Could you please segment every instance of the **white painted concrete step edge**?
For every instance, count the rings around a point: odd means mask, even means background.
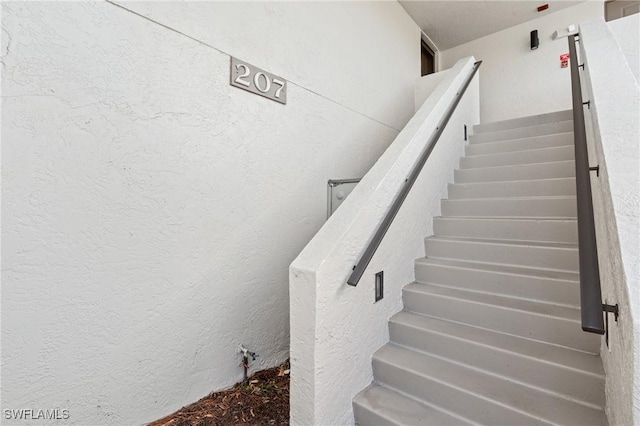
[[[487,217],[460,217],[440,216],[433,219],[433,231],[435,236],[445,236],[469,238],[490,238],[503,240],[553,242],[560,242],[578,244],[577,219],[543,218],[532,218],[510,217],[505,218]]]
[[[556,146],[571,145],[574,141],[573,132],[566,132],[540,136],[532,136],[525,138],[513,139],[491,142],[469,144],[465,146],[465,155],[474,155],[495,153],[537,149]]]
[[[425,239],[425,251],[426,257],[457,259],[494,263],[510,264],[559,270],[578,271],[578,248],[576,244],[535,242],[531,241],[501,240],[495,240],[454,237],[430,236]]]
[[[582,352],[508,335],[475,328],[456,323],[407,312],[402,312],[390,319],[390,338],[393,343],[422,353],[431,354],[485,371],[525,385],[534,387],[593,408],[599,410],[604,409],[604,375],[597,357]],[[585,370],[574,368],[576,364],[589,367]]]
[[[499,130],[473,134],[469,136],[469,140],[470,144],[479,144],[498,141],[524,138],[562,133],[573,132],[573,121],[571,120],[557,122],[540,124],[538,125]]]
[[[467,197],[476,198],[494,196],[532,196],[575,195],[576,191],[576,187],[575,178],[569,177],[563,178],[556,178],[529,180],[514,180],[502,182],[488,181],[490,182],[458,183],[448,184],[448,195],[450,199],[455,198],[463,198]]]
[[[357,425],[364,426],[407,425],[440,425],[444,426],[473,425],[471,421],[429,405],[407,394],[379,383],[375,382],[358,394],[353,400],[354,414]]]
[[[413,377],[412,383],[402,383],[402,389],[412,393],[421,399],[426,400],[441,394],[440,385],[455,389],[458,397],[449,402],[462,409],[474,399],[479,398],[538,420],[542,423],[564,424],[601,425],[604,414],[602,410],[595,409],[577,402],[561,398],[556,394],[509,380],[495,374],[433,355],[422,353],[389,343],[374,355],[374,374],[382,381],[392,386],[401,378],[401,373],[410,373]],[[490,408],[486,413],[474,413],[479,416],[483,414],[488,416],[479,422],[514,424],[511,420],[504,419],[504,413],[493,412]],[[433,404],[439,406],[443,401],[439,401]]]
[[[551,162],[566,161],[574,160],[574,147],[570,145],[564,145],[555,147],[500,153],[476,155],[462,157],[460,161],[460,169],[466,169],[488,167],[493,167]]]
[[[506,351],[517,353],[543,363],[557,365],[570,370],[604,380],[604,371],[600,359],[592,354],[569,348],[497,331],[443,319],[431,317],[405,311],[402,311],[390,318],[390,322],[409,325],[413,327],[426,328],[467,340],[502,349]]]
[[[497,121],[477,124],[473,128],[474,134],[477,134],[486,132],[503,130],[520,127],[526,127],[553,122],[565,121],[573,119],[573,112],[570,108],[569,110],[564,110],[541,114]]]
[[[561,161],[556,161],[514,165],[498,166],[480,167],[454,170],[454,183],[463,183],[486,182],[488,181],[499,182],[517,180],[530,180],[556,178],[571,177],[575,178],[575,164],[573,160],[565,160]]]
[[[427,257],[414,260],[417,267],[421,265],[433,265],[452,268],[461,268],[475,274],[479,271],[484,271],[493,273],[544,279],[560,281],[571,283],[579,283],[579,273],[570,271],[561,271],[545,268],[538,268],[516,265],[499,264],[484,262],[476,262],[459,259],[446,259],[426,258]]]

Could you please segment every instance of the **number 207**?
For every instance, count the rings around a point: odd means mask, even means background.
[[[253,79],[250,78],[251,70],[247,64],[234,64],[238,74],[234,80],[235,83],[250,88],[253,86],[258,91],[265,94],[270,92],[272,85],[278,86],[273,96],[273,97],[279,99],[285,86],[285,82],[275,77],[271,77],[262,72],[257,72],[253,75]],[[243,68],[243,72],[239,70]]]

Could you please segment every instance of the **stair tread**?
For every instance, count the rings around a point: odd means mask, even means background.
[[[579,331],[580,317],[580,308],[543,302],[487,293],[478,292],[436,284],[421,282],[414,282],[404,287],[403,291],[407,293],[417,293],[437,295],[442,297],[453,298],[512,310],[523,311],[534,314],[547,316],[569,321],[576,322]]]
[[[534,182],[538,183],[543,182],[550,182],[548,183],[557,182],[568,182],[570,181],[575,182],[575,177],[560,177],[556,178],[527,179],[511,180],[507,182],[510,184],[527,183]],[[453,183],[449,185],[464,186],[481,186],[498,185],[502,185],[506,183],[503,181],[484,181],[480,182],[473,182]]]
[[[510,240],[498,239],[476,238],[472,238],[452,236],[444,236],[434,235],[432,236],[426,237],[426,239],[447,241],[464,242],[481,243],[494,245],[499,244],[503,245],[520,246],[538,247],[562,249],[577,250],[579,245],[572,243],[551,242],[528,240]]]
[[[489,133],[497,130],[491,130],[491,127],[502,126],[509,126],[502,129],[498,129],[497,131],[514,128],[533,127],[543,124],[556,123],[568,121],[573,121],[573,112],[570,110],[562,110],[528,116],[518,117],[482,123],[474,125],[473,130],[476,133]]]
[[[505,351],[512,352],[549,363],[560,365],[564,367],[597,377],[604,378],[604,371],[599,357],[589,353],[569,348],[488,329],[406,311],[401,311],[390,318],[390,322],[421,329],[427,329],[438,333],[484,345],[498,348]]]
[[[568,144],[566,145],[562,145],[556,146],[522,150],[505,152],[493,153],[484,154],[466,155],[462,158],[483,158],[499,156],[506,156],[510,155],[515,154],[521,155],[525,153],[530,153],[544,151],[548,152],[553,151],[564,150],[568,148],[574,148],[573,145]],[[526,164],[531,164],[530,162]]]
[[[390,424],[400,425],[417,424],[451,426],[471,423],[460,418],[446,413],[417,400],[405,395],[398,391],[382,385],[374,383],[358,394],[354,399],[354,404],[357,404],[366,409],[376,413],[377,417],[381,417]]]
[[[554,217],[556,216],[546,217],[541,216],[537,217],[516,216],[518,217],[510,216],[466,216],[462,217],[458,216],[436,216],[435,219],[453,220],[457,221],[458,220],[462,221],[469,220],[482,220],[493,221],[497,220],[502,221],[541,221],[564,222],[570,221],[571,222],[575,222],[578,220],[574,217]]]
[[[470,144],[467,146],[493,146],[490,144],[496,144],[495,146],[500,146],[498,144],[508,144],[521,142],[525,140],[530,140],[543,138],[556,136],[561,135],[562,137],[571,138],[573,133],[572,131],[562,131],[558,132],[535,135],[526,136],[518,137],[511,137],[507,139],[500,139],[485,141],[473,141],[473,134]],[[565,143],[567,144],[553,146],[553,147],[568,146],[573,146],[573,143]],[[519,149],[512,152],[517,152],[527,150],[529,149]],[[533,148],[536,149],[546,149],[544,148]],[[484,133],[482,137],[489,133]],[[502,135],[495,135],[499,137]],[[516,129],[510,129],[511,131]],[[551,148],[550,146],[545,148]]]
[[[550,199],[576,199],[576,195],[545,195],[543,196],[519,196],[503,197],[505,196],[497,197],[466,198],[446,199],[442,201],[456,202],[473,200],[474,201],[504,200],[512,201],[513,200],[540,200],[542,201]]]
[[[425,258],[416,259],[416,263],[427,265],[431,264],[452,267],[474,270],[478,270],[487,271],[504,274],[519,275],[556,280],[575,282],[579,282],[579,274],[575,272],[550,269],[537,268],[526,266],[521,266],[502,264],[498,264],[482,262],[476,262],[464,260],[435,258]]]
[[[575,162],[574,160],[561,160],[557,161],[550,161],[534,163],[518,164],[503,165],[491,166],[473,167],[465,168],[459,168],[455,170],[461,171],[480,170],[489,169],[494,170],[499,169],[525,167],[536,167],[536,166],[560,164],[570,165],[574,166]]]
[[[412,373],[417,376],[426,377],[445,385],[457,388],[461,392],[475,394],[486,400],[490,400],[545,422],[564,424],[603,424],[604,414],[603,410],[580,404],[576,402],[542,390],[524,385],[490,373],[462,364],[393,344],[387,344],[374,354],[374,362],[386,364]]]
[[[573,134],[573,131],[567,131],[563,130],[558,132],[542,134],[538,135],[533,135],[517,137],[506,139],[493,140],[484,142],[476,142],[472,144],[475,145],[496,144],[515,141],[519,141],[525,139],[532,139],[550,137],[557,135],[568,135]],[[480,134],[485,135],[493,134],[499,137],[502,134],[516,130],[524,129],[531,130],[536,127],[538,127],[541,125],[536,125],[534,126],[520,127],[508,129],[493,131],[484,132],[476,134],[472,134],[471,136],[479,136]],[[562,122],[552,123],[554,124],[567,123],[570,121],[564,121]]]

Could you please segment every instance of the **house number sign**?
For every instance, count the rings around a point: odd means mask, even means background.
[[[286,105],[287,87],[287,82],[283,79],[252,65],[231,56],[231,67],[230,84],[234,86],[267,98],[281,103]]]

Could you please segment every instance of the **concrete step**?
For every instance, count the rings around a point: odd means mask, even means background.
[[[469,425],[474,424],[467,420],[450,414],[427,405],[397,391],[379,384],[372,384],[357,395],[353,401],[354,416],[359,426],[424,425],[437,425],[448,426]]]
[[[551,196],[547,197],[529,197],[487,198],[442,200],[442,216],[489,217],[545,217],[568,218],[576,218],[576,210],[577,212],[576,199],[574,196]]]
[[[563,110],[549,113],[504,120],[479,124],[473,127],[473,133],[476,134],[487,132],[499,131],[521,127],[527,127],[550,123],[566,121],[573,119],[573,110]]]
[[[602,425],[605,414],[600,410],[565,399],[539,389],[521,384],[490,373],[445,359],[388,343],[374,355],[373,364],[374,374],[380,381],[439,407],[473,419],[475,423],[486,424],[516,425],[545,424]]]
[[[478,155],[507,152],[547,148],[551,147],[569,145],[573,144],[573,132],[567,132],[542,136],[538,136],[493,142],[470,144],[466,146],[465,151],[466,155]]]
[[[580,306],[578,273],[573,272],[509,265],[494,264],[447,259],[420,258],[415,261],[415,281],[421,283],[428,283],[466,290],[486,293],[576,307]]]
[[[597,409],[604,409],[604,372],[599,358],[583,352],[470,326],[428,317],[407,312],[400,312],[389,320],[390,340],[394,343],[487,371],[503,377],[561,395]]]
[[[525,241],[536,241],[557,242],[578,244],[577,229],[577,221],[573,219],[541,218],[511,218],[475,217],[435,217],[433,223],[435,236],[441,236],[471,238],[476,238]]]
[[[557,178],[555,179],[523,180],[519,181],[495,182],[488,182],[457,184],[449,184],[448,189],[449,199],[468,198],[495,197],[505,197],[514,196],[518,197],[531,196],[575,195],[576,191],[576,187],[575,178]]]
[[[600,345],[600,335],[581,332],[580,311],[576,308],[553,304],[469,291],[447,287],[421,283],[412,283],[403,288],[403,298],[405,310],[428,316],[462,323],[583,351],[597,355]]]
[[[578,247],[574,244],[505,240],[466,239],[457,237],[448,237],[433,236],[425,238],[425,253],[427,258],[454,259],[468,261],[507,265],[516,265],[528,267],[570,271],[577,272],[579,267],[578,262]]]
[[[550,162],[567,161],[574,159],[574,147],[570,145],[556,147],[492,154],[466,156],[460,159],[460,168],[465,169],[504,166],[511,166],[521,164],[529,164]]]
[[[458,169],[454,171],[454,178],[455,183],[500,182],[504,181],[525,180],[548,179],[558,178],[575,177],[575,165],[573,160],[567,161],[513,165],[467,169]]]
[[[540,124],[531,126],[489,131],[487,132],[475,133],[469,136],[469,140],[470,144],[478,144],[505,140],[525,138],[561,133],[573,132],[573,123],[571,119],[566,121]]]

